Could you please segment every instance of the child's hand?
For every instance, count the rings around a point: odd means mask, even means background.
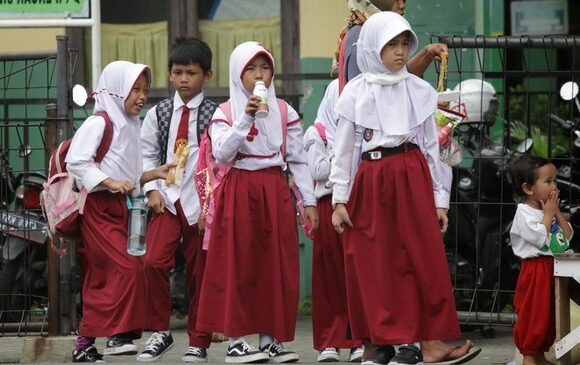
[[[441,208],[437,208],[436,211],[437,211],[437,215],[440,227],[440,231],[443,235],[445,233],[448,227],[448,218],[446,214],[445,209]]]
[[[167,163],[155,169],[155,173],[157,178],[160,179],[166,179],[167,175],[168,174],[170,169],[175,167],[178,165],[175,163]]]
[[[98,185],[100,185],[111,191],[115,192],[119,192],[123,194],[129,193],[130,192],[135,188],[134,184],[126,180],[118,181],[111,178],[108,178],[104,180]]]
[[[318,228],[319,224],[319,219],[316,208],[312,206],[306,206],[308,207],[304,207],[304,218],[309,221],[310,221],[311,225],[311,229],[314,230]]]
[[[160,192],[156,190],[152,190],[148,192],[147,193],[147,197],[148,201],[147,205],[150,210],[156,214],[162,214],[164,211],[165,206],[165,202]]]
[[[448,52],[448,48],[446,44],[438,43],[433,43],[435,44],[430,44],[426,46],[424,48],[427,53],[428,57],[432,60],[434,60],[441,61],[441,57],[443,53]]]
[[[205,230],[206,226],[206,221],[204,217],[200,214],[197,224],[198,228],[198,232],[202,235]]]
[[[245,108],[245,113],[255,118],[255,114],[258,108],[259,103],[261,98],[255,95],[251,95],[248,101]]]
[[[552,191],[551,191],[546,201],[540,200],[540,204],[545,216],[551,217],[549,218],[551,219],[559,210],[559,202],[560,204],[559,196],[559,192],[558,190],[554,190]]]
[[[345,204],[337,203],[335,209],[332,215],[332,223],[335,229],[339,234],[343,233],[344,229],[344,225],[349,226],[347,227],[353,228],[353,225],[348,214]]]

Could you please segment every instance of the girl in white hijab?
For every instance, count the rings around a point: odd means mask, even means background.
[[[366,364],[400,364],[391,345],[431,339],[457,339],[460,334],[441,233],[446,230],[448,201],[442,187],[436,125],[433,116],[436,107],[437,93],[429,84],[408,72],[406,66],[408,58],[417,48],[417,38],[406,19],[393,12],[383,12],[371,16],[363,25],[358,43],[357,61],[362,73],[347,84],[339,99],[335,110],[339,117],[334,148],[335,158],[330,177],[333,188],[333,224],[338,232],[343,234],[347,288],[358,288],[347,293],[352,338],[366,340],[376,345]],[[414,364],[423,360],[420,350],[416,346],[405,348],[405,355],[411,355]],[[363,159],[353,176],[351,172],[353,160]],[[361,151],[354,151],[357,143],[361,145]]]
[[[275,64],[270,51],[256,42],[246,42],[235,48],[230,58],[230,99],[227,105],[222,104],[215,112],[208,133],[216,162],[229,163],[232,167],[214,192],[215,208],[199,305],[197,330],[222,333],[231,338],[225,362],[241,363],[266,361],[291,362],[299,360],[297,353],[284,349],[281,343],[293,340],[299,293],[299,273],[297,225],[291,196],[283,171],[288,166],[299,189],[305,209],[305,217],[317,227],[316,202],[302,145],[302,133],[299,116],[286,102],[276,99],[273,79]],[[260,98],[252,93],[256,81],[263,81],[267,89],[268,117],[255,118]],[[260,335],[259,350],[248,344],[243,337],[255,333]]]
[[[146,299],[141,259],[128,254],[126,250],[128,223],[127,195],[141,182],[157,178],[164,178],[168,170],[167,165],[142,174],[142,160],[140,144],[140,112],[146,103],[151,81],[151,72],[147,66],[124,61],[115,61],[104,67],[95,92],[95,112],[105,112],[113,126],[112,143],[100,163],[95,163],[98,148],[105,133],[105,118],[100,115],[90,116],[75,133],[66,157],[67,170],[75,178],[77,185],[88,193],[84,207],[84,212],[80,217],[80,231],[85,250],[83,292],[83,314],[73,355],[73,362],[93,362],[103,359],[93,345],[96,337],[108,337],[104,355],[136,354],[137,348],[132,340],[140,337],[141,329],[145,327]]]

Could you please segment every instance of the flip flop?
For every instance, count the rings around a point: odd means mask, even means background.
[[[425,362],[425,364],[434,365],[448,365],[463,364],[471,360],[477,356],[481,351],[481,348],[477,347],[472,347],[466,354],[458,358],[450,360],[437,362],[428,362],[430,363]],[[449,354],[455,349],[460,347],[461,346],[457,346],[449,352]]]

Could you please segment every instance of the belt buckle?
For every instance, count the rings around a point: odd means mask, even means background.
[[[381,151],[369,151],[369,159],[372,160],[378,160],[382,158],[382,154]]]

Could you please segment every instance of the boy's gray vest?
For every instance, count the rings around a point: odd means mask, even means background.
[[[167,149],[169,128],[171,121],[174,106],[172,97],[163,100],[157,104],[156,113],[159,133],[160,131],[158,142],[161,149],[160,161],[160,165],[165,164],[167,159]],[[216,103],[208,99],[204,99],[200,105],[198,110],[197,121],[197,136],[198,146],[203,134],[209,125],[217,105]]]

